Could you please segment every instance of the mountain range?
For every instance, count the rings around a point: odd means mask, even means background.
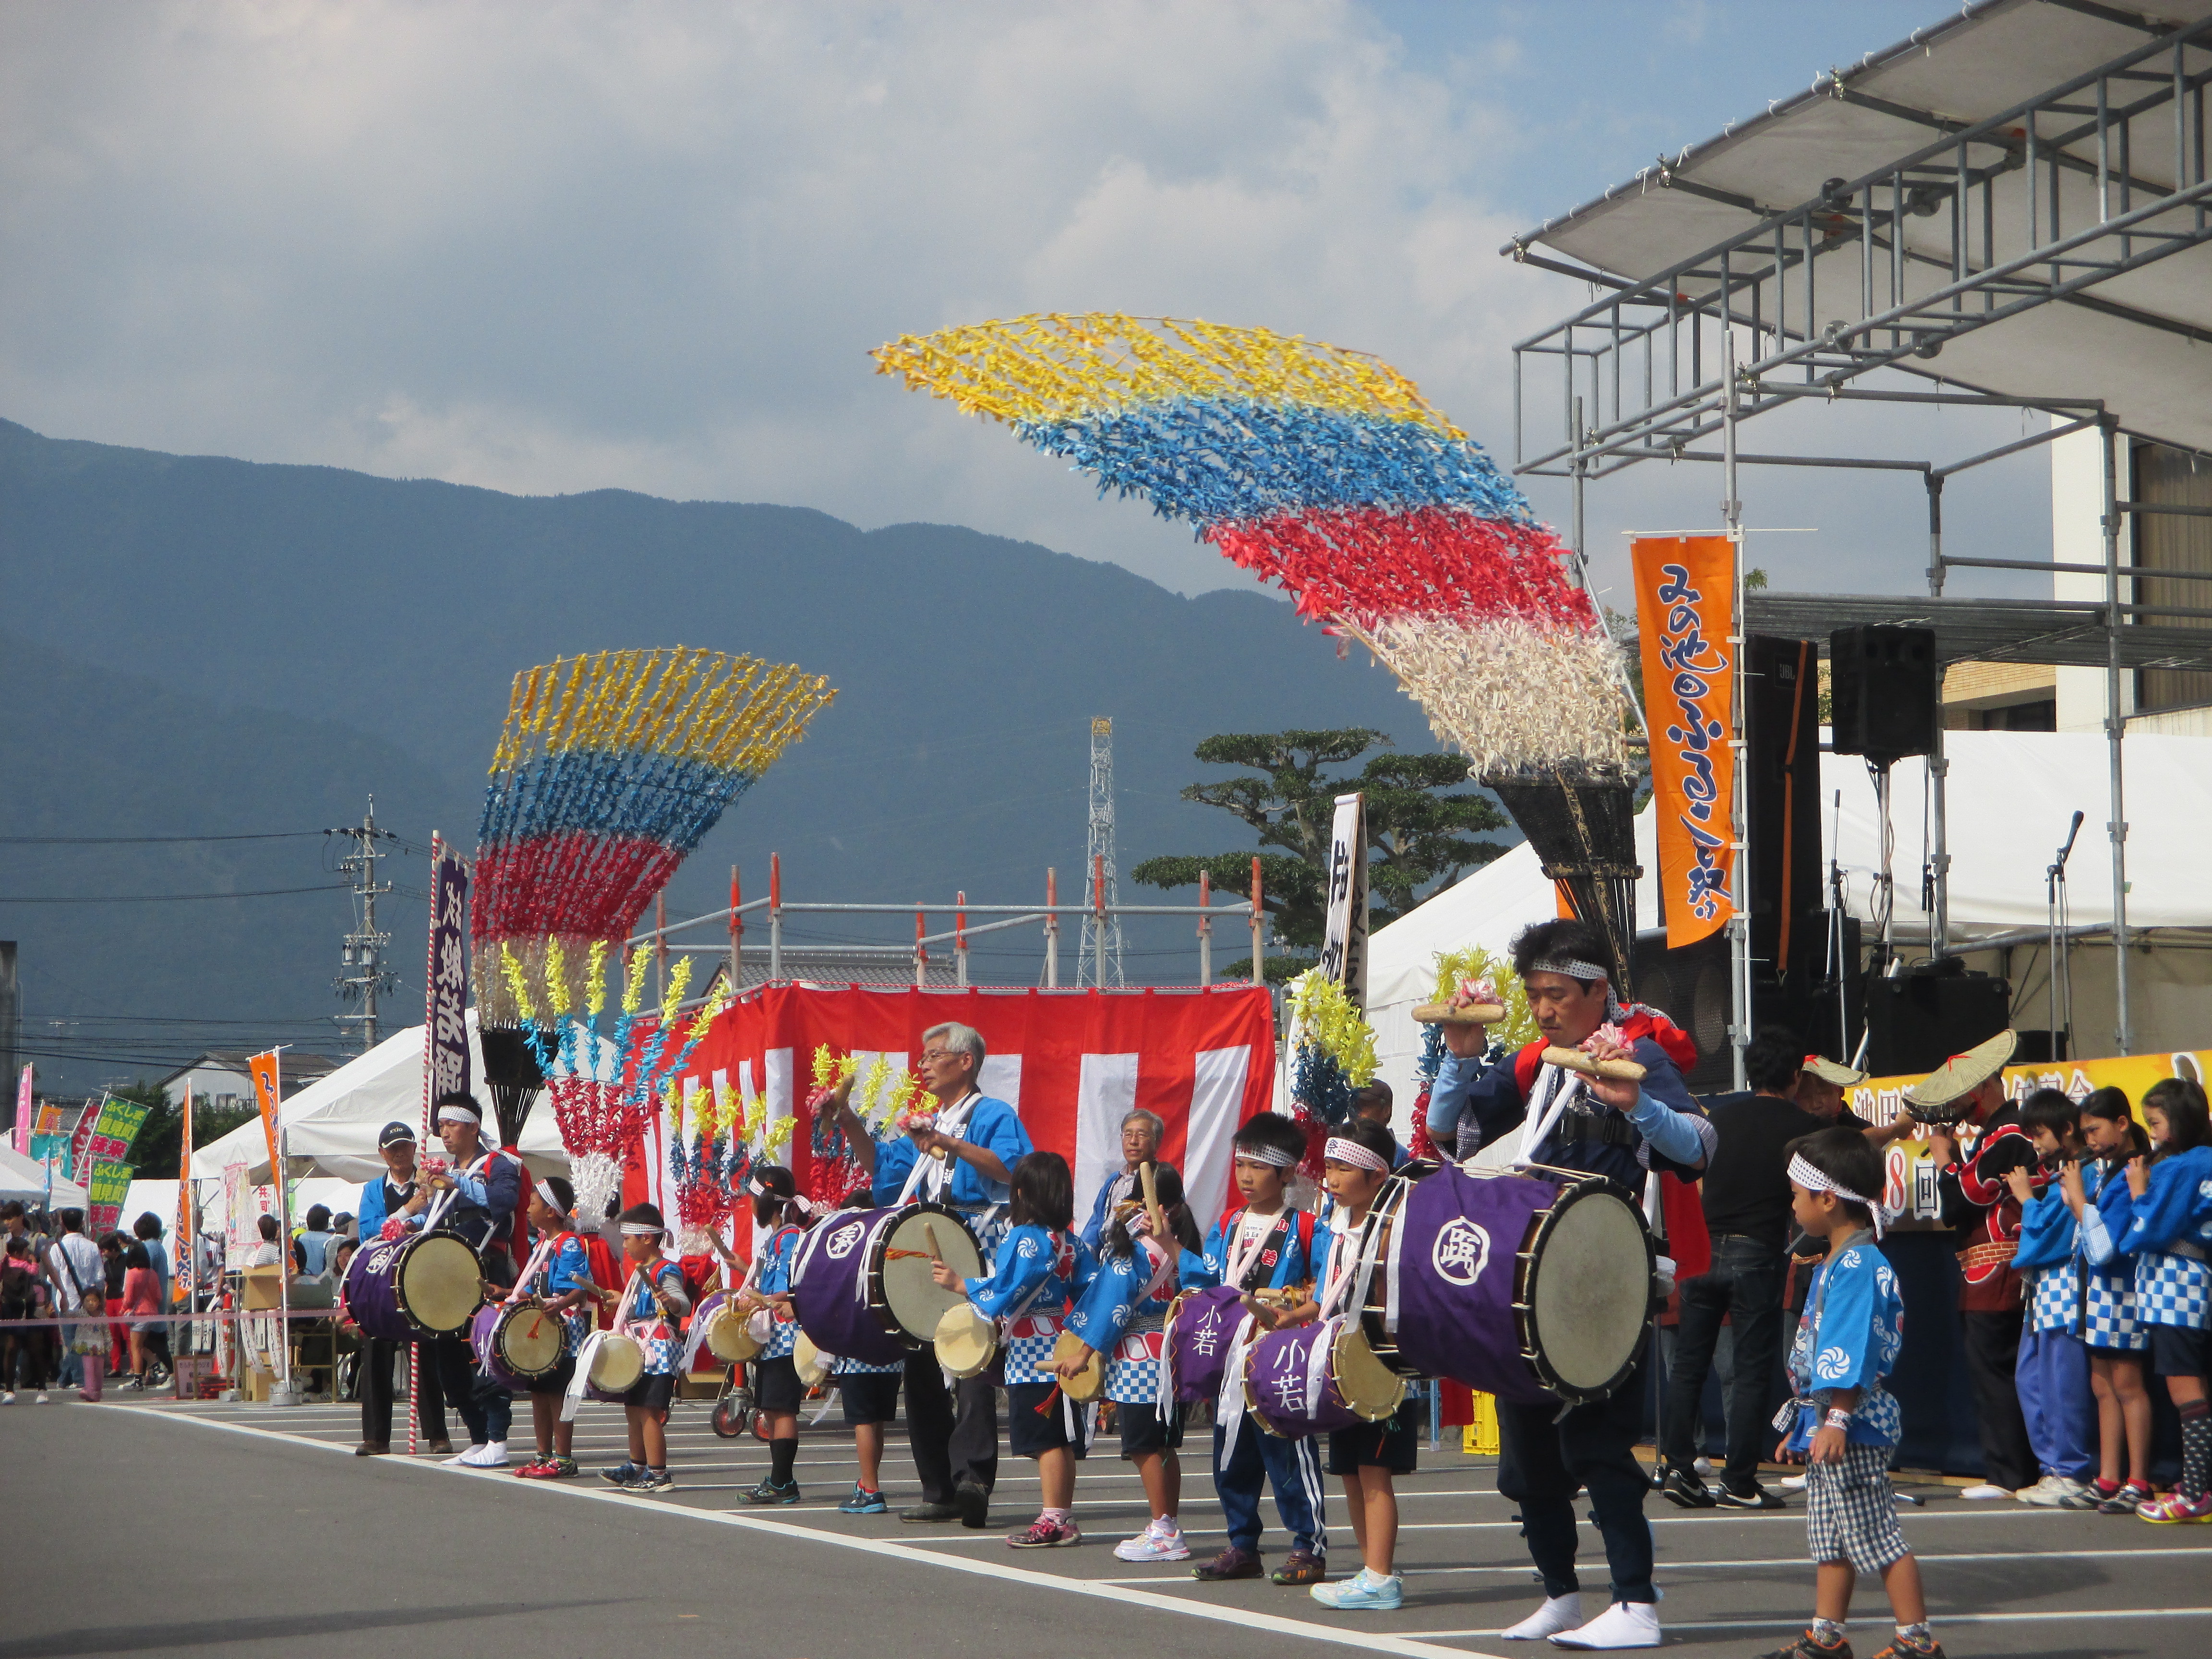
[[[1244,826],[1176,795],[1208,772],[1190,752],[1209,733],[1366,725],[1426,749],[1425,722],[1388,675],[1255,589],[1182,596],[1119,568],[951,526],[903,524],[866,532],[819,512],[771,505],[669,501],[612,489],[551,497],[52,439],[0,420],[0,676],[10,718],[0,725],[0,934],[19,940],[26,1049],[46,1087],[66,1090],[157,1073],[203,1047],[284,1040],[331,1051],[338,941],[353,920],[325,830],[358,820],[373,793],[379,823],[406,838],[380,872],[401,889],[384,902],[402,1023],[421,998],[422,845],[434,830],[471,847],[513,675],[560,655],[682,643],[793,662],[830,678],[838,698],[714,830],[668,890],[672,919],[723,906],[732,864],[757,897],[779,852],[785,899],[931,902],[940,928],[957,891],[977,903],[1041,901],[1048,866],[1074,899],[1085,865],[1091,720],[1112,718],[1120,867],[1157,854],[1229,851],[1250,845]],[[1127,930],[1130,980],[1188,982],[1196,969],[1191,924],[1178,917]],[[976,979],[1034,983],[1036,940],[1024,931],[976,944]],[[911,939],[910,918],[792,918],[790,940]],[[1166,898],[1123,884],[1124,902]],[[1216,960],[1245,954],[1232,935]]]

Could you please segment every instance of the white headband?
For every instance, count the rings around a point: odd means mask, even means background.
[[[481,1114],[474,1109],[456,1104],[448,1104],[439,1108],[438,1121],[441,1124],[451,1121],[456,1122],[464,1121],[481,1126]]]
[[[625,1222],[621,1224],[620,1231],[623,1237],[656,1237],[663,1236],[666,1231],[665,1227],[641,1222]]]
[[[1234,1149],[1234,1158],[1278,1168],[1295,1168],[1300,1160],[1298,1155],[1271,1146],[1263,1146],[1249,1147],[1238,1146]]]
[[[1877,1242],[1882,1237],[1888,1214],[1881,1203],[1846,1188],[1813,1165],[1801,1154],[1793,1154],[1787,1170],[1787,1179],[1810,1192],[1828,1192],[1846,1201],[1860,1205],[1869,1210]]]
[[[1601,979],[1610,981],[1610,973],[1607,969],[1580,959],[1563,957],[1532,963],[1527,971],[1530,973],[1540,972],[1555,974],[1581,981]]]
[[[559,1201],[547,1180],[541,1178],[535,1182],[535,1189],[544,1203],[556,1213],[566,1214],[566,1211]]]
[[[1389,1164],[1386,1160],[1356,1140],[1330,1136],[1325,1144],[1324,1160],[1336,1162],[1385,1174],[1389,1174]]]

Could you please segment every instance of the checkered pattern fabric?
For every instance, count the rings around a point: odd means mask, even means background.
[[[1106,1363],[1104,1379],[1105,1398],[1124,1404],[1152,1404],[1158,1397],[1164,1342],[1163,1330],[1130,1332],[1124,1335]]]
[[[1009,1388],[1023,1384],[1054,1382],[1058,1380],[1052,1368],[1052,1354],[1062,1326],[1059,1316],[1028,1316],[1014,1321],[1009,1329],[1004,1352],[1004,1385]]]
[[[872,1364],[841,1356],[834,1361],[832,1370],[834,1375],[902,1374],[904,1367],[903,1361],[884,1364]]]
[[[799,1328],[795,1320],[776,1318],[772,1321],[770,1338],[760,1358],[769,1359],[788,1357],[793,1354]]]
[[[638,1322],[629,1326],[626,1334],[640,1344],[644,1358],[643,1374],[650,1376],[672,1375],[677,1371],[680,1360],[682,1345],[672,1328],[664,1322]]]
[[[2074,1262],[2069,1262],[2033,1271],[2032,1328],[2038,1331],[2072,1330],[2080,1299],[2080,1280]]]
[[[2158,1251],[2145,1251],[2136,1257],[2135,1289],[2138,1320],[2146,1324],[2203,1328],[2208,1322],[2208,1267],[2203,1261]]]
[[[1807,1518],[1809,1553],[1815,1564],[1847,1561],[1862,1576],[1877,1576],[1910,1553],[1897,1518],[1888,1468],[1890,1452],[1886,1447],[1849,1444],[1841,1464],[1812,1463],[1808,1466]]]
[[[2092,1350],[2128,1352],[2142,1352],[2148,1347],[2149,1339],[2138,1316],[2132,1270],[2116,1273],[2092,1267],[2087,1271],[2082,1340]]]
[[[587,1316],[580,1310],[572,1310],[558,1316],[563,1328],[563,1356],[573,1357],[577,1354],[591,1328]]]

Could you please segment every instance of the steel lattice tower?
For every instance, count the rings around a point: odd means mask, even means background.
[[[1085,902],[1091,907],[1083,919],[1077,984],[1117,988],[1124,986],[1121,934],[1118,918],[1111,910],[1118,904],[1112,750],[1112,720],[1100,716],[1091,721]],[[1102,927],[1096,911],[1101,894],[1090,889],[1094,879],[1103,890],[1103,901],[1109,911]]]

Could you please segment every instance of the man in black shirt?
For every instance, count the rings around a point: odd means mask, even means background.
[[[1662,1413],[1663,1494],[1682,1507],[1780,1508],[1783,1500],[1759,1485],[1757,1472],[1780,1346],[1786,1241],[1791,1204],[1786,1146],[1823,1126],[1791,1101],[1803,1049],[1793,1033],[1774,1026],[1761,1030],[1746,1052],[1747,1076],[1753,1091],[1714,1097],[1706,1108],[1719,1143],[1704,1173],[1702,1200],[1711,1244],[1711,1264],[1706,1273],[1681,1282],[1679,1323]],[[1734,1334],[1734,1365],[1724,1401],[1728,1454],[1722,1490],[1716,1497],[1694,1474],[1705,1385],[1724,1316]]]

